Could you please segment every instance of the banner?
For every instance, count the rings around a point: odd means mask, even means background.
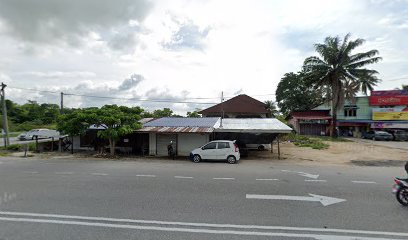
[[[408,105],[408,90],[391,90],[389,91],[373,91],[371,92],[371,96],[369,98],[369,104],[373,106],[389,106],[404,105]]]
[[[387,128],[393,128],[408,129],[408,123],[389,123],[381,122],[379,123],[373,123],[371,124],[371,128],[378,128],[382,129]]]
[[[372,119],[375,120],[408,120],[408,112],[406,111],[404,112],[373,112],[372,115]]]

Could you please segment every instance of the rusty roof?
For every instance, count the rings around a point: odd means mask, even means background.
[[[163,133],[212,133],[214,129],[213,127],[174,127],[158,126],[152,127],[146,126],[136,131],[140,132],[144,132]]]

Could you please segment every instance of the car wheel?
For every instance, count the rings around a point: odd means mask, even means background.
[[[227,161],[229,164],[235,164],[237,162],[235,157],[233,156],[228,156]]]
[[[261,146],[258,146],[258,150],[261,151],[265,150],[265,147],[263,145],[259,145]]]
[[[196,154],[196,155],[193,156],[193,162],[195,163],[199,163],[201,161],[201,157],[200,156]]]

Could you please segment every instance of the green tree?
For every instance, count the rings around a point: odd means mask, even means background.
[[[408,90],[408,85],[402,85],[402,90]]]
[[[197,109],[191,112],[187,112],[187,117],[194,118],[198,118],[202,117],[201,114],[200,114],[197,112],[201,110]]]
[[[165,117],[169,117],[173,116],[173,111],[169,108],[165,108],[162,110],[158,109],[153,111],[153,117],[158,118]]]
[[[70,136],[73,144],[73,137],[84,134],[91,125],[96,123],[96,115],[93,109],[78,109],[66,114],[60,115],[57,122],[57,130],[61,132],[62,134],[66,134]]]
[[[130,133],[142,127],[139,122],[142,109],[138,107],[129,108],[129,107],[113,105],[106,105],[100,108],[96,108],[78,109],[68,114],[62,115],[59,119],[57,127],[59,131],[72,136],[84,134],[91,125],[96,125],[105,129],[98,131],[98,136],[109,141],[110,151],[111,156],[115,154],[115,146],[120,137]]]
[[[378,57],[379,52],[376,49],[361,53],[352,53],[355,49],[364,43],[364,39],[357,39],[353,41],[349,40],[350,35],[348,33],[342,41],[339,37],[326,37],[324,43],[320,44],[315,44],[315,49],[321,58],[315,56],[309,57],[305,59],[303,68],[306,73],[305,77],[308,83],[312,84],[315,89],[327,89],[326,96],[331,102],[332,123],[330,133],[332,137],[336,137],[337,110],[344,104],[347,80],[350,83],[357,84],[359,90],[367,95],[367,90],[371,90],[380,80],[375,76],[378,72],[374,70],[363,68],[365,66],[380,61],[382,57]]]
[[[278,84],[276,92],[276,100],[281,112],[285,115],[287,115],[292,111],[309,110],[323,103],[324,99],[323,93],[320,88],[316,90],[309,84],[304,80],[304,73],[301,72],[297,73],[290,72],[285,74]]]
[[[133,108],[129,108],[124,106],[110,105],[106,105],[96,110],[92,113],[96,115],[96,125],[105,128],[104,130],[98,131],[98,136],[105,139],[109,139],[110,150],[110,154],[113,155],[115,154],[115,146],[120,137],[129,134],[138,129],[141,128],[141,124],[138,122],[141,118],[140,115],[143,111],[140,107]]]
[[[266,106],[266,108],[268,112],[268,117],[273,117],[273,118],[277,116],[279,112],[277,109],[276,104],[276,102],[269,100],[268,100],[264,102]]]

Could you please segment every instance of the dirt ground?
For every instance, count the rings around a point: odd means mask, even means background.
[[[392,148],[384,146],[380,146],[369,143],[357,142],[324,142],[329,144],[329,148],[322,150],[313,149],[309,147],[299,147],[289,142],[280,143],[281,156],[281,160],[288,161],[294,161],[313,164],[315,163],[320,164],[324,163],[329,164],[349,164],[365,166],[367,165],[372,166],[396,166],[403,165],[408,159],[408,150]],[[273,154],[268,151],[258,152],[251,152],[250,158],[268,158],[277,159],[277,146],[275,145]]]
[[[379,166],[403,166],[408,159],[408,148],[401,148],[400,144],[394,144],[396,147],[378,145],[378,142],[365,141],[349,142],[324,142],[330,145],[328,149],[319,150],[308,147],[299,147],[289,142],[280,143],[281,158],[278,159],[278,151],[276,143],[273,148],[275,152],[271,153],[269,149],[265,151],[250,151],[249,156],[243,159],[248,160],[268,161],[291,162],[308,165],[322,164],[335,165]],[[63,153],[55,152],[49,152],[40,154],[32,153],[28,154],[33,157],[48,158],[72,158],[72,155],[67,152]],[[168,159],[165,157],[161,158],[155,157],[120,156],[114,159],[120,160],[153,159]],[[76,153],[74,156],[79,159],[96,159],[93,153],[90,152],[86,153]],[[25,154],[22,152],[10,153],[10,156],[21,157]],[[185,157],[177,157],[178,161],[188,159]]]

